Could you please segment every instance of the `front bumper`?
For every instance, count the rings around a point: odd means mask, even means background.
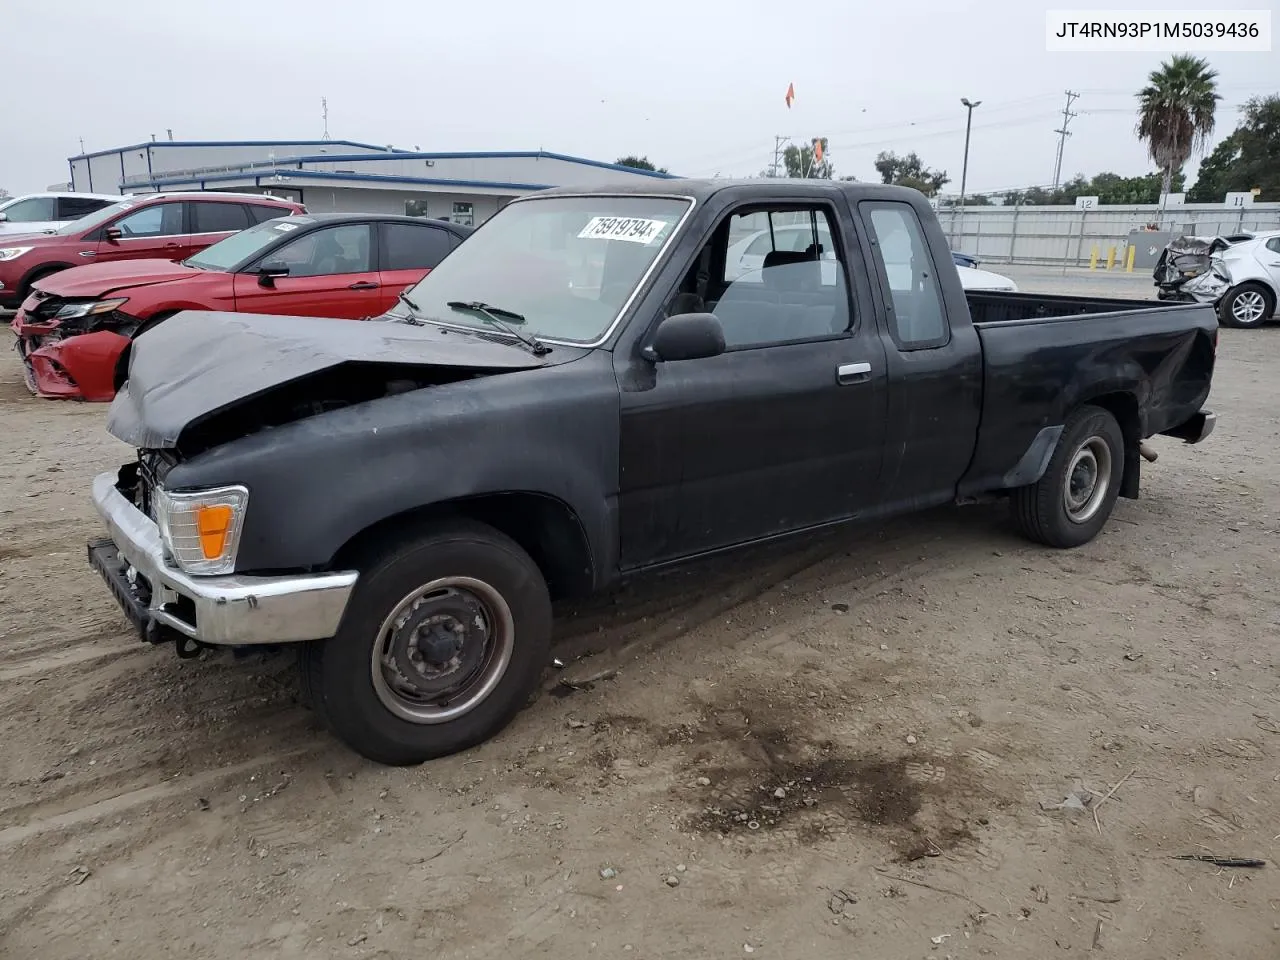
[[[336,633],[359,574],[353,571],[293,576],[191,576],[168,564],[157,525],[117,490],[115,473],[103,473],[94,478],[92,491],[93,503],[105,522],[111,539],[89,543],[89,561],[109,585],[118,602],[145,639],[157,642],[170,630],[200,643],[218,646],[270,645],[328,638]]]

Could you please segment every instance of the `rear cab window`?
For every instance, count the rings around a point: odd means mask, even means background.
[[[919,218],[910,204],[896,201],[865,201],[859,204],[859,209],[870,230],[876,260],[891,308],[889,331],[900,350],[915,350],[941,347],[950,342],[950,330],[945,311],[936,265],[929,250]]]

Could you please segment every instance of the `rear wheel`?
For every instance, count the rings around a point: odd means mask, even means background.
[[[471,522],[452,522],[390,544],[359,566],[362,574],[337,636],[308,644],[301,655],[304,685],[315,708],[340,738],[368,759],[387,764],[412,764],[472,747],[500,731],[526,703],[550,657],[551,609],[546,583],[533,560],[513,541],[492,528]]]
[[[1223,298],[1219,307],[1219,320],[1222,325],[1240,328],[1249,328],[1261,326],[1273,317],[1276,307],[1275,298],[1271,291],[1259,283],[1247,282],[1231,289]]]
[[[1054,453],[1043,476],[1037,483],[1012,490],[1011,500],[1015,521],[1023,534],[1032,540],[1059,548],[1075,547],[1091,541],[1104,526],[1111,513],[1120,490],[1124,467],[1124,437],[1115,417],[1105,409],[1086,405],[1069,417]]]

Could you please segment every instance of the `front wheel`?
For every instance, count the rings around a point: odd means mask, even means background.
[[[1275,314],[1276,304],[1274,295],[1263,285],[1252,282],[1246,282],[1229,290],[1222,300],[1219,307],[1219,318],[1221,325],[1240,328],[1251,328],[1261,326]]]
[[[1101,407],[1085,406],[1070,416],[1042,478],[1037,483],[1012,490],[1011,497],[1014,519],[1023,534],[1030,539],[1053,547],[1070,548],[1089,542],[1098,534],[1110,516],[1122,482],[1124,466],[1124,437],[1115,417]]]
[[[502,533],[481,524],[458,522],[437,526],[411,539],[402,540],[365,566],[337,636],[304,648],[301,667],[312,704],[340,738],[368,759],[387,764],[410,765],[472,747],[500,731],[526,703],[550,657],[551,607],[545,579],[529,555]]]

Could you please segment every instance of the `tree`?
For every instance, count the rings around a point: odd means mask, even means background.
[[[1188,55],[1176,55],[1148,76],[1149,84],[1138,93],[1139,107],[1136,132],[1140,140],[1145,141],[1151,158],[1163,173],[1162,192],[1170,192],[1173,173],[1182,167],[1192,154],[1203,152],[1213,131],[1216,106],[1221,97],[1216,92],[1217,73],[1210,68],[1206,60]]]
[[[1280,95],[1253,98],[1248,101],[1236,130],[1221,142],[1201,165],[1196,184],[1187,198],[1195,202],[1222,202],[1226,193],[1260,189],[1264,201],[1280,200]]]
[[[916,189],[928,196],[933,196],[950,180],[945,171],[938,171],[925,167],[917,154],[913,152],[901,158],[892,152],[881,152],[876,158],[874,165],[884,183],[904,186]]]
[[[665,174],[669,172],[666,168],[658,168],[652,162],[648,160],[647,156],[639,157],[633,155],[629,155],[615,160],[615,165]]]
[[[831,162],[825,153],[826,141],[823,137],[817,141],[822,144],[824,155],[822,161],[815,161],[815,151],[812,143],[801,146],[793,144],[786,147],[782,156],[786,176],[791,178],[812,179],[832,179],[833,169]]]

